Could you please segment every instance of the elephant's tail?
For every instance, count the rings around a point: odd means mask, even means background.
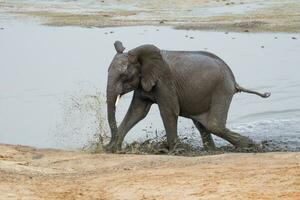
[[[262,97],[263,98],[267,98],[272,94],[269,92],[263,93],[259,93],[259,92],[247,89],[242,87],[237,84],[235,86],[237,92],[243,92],[255,94]]]

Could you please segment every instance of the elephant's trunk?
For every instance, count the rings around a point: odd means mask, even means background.
[[[118,130],[117,126],[115,113],[116,111],[116,102],[118,98],[119,95],[115,91],[114,89],[108,87],[107,90],[107,114],[108,122],[110,127],[111,133],[111,139],[110,144],[112,145],[116,138],[116,137]]]

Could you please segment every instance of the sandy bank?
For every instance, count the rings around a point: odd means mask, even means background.
[[[197,29],[225,31],[258,32],[300,32],[300,2],[296,0],[290,0],[286,1],[274,0],[267,1],[261,0],[216,0],[212,1],[202,0],[193,0],[183,1],[169,0],[171,1],[157,0],[150,1],[143,0],[139,1],[131,0],[110,0],[98,1],[94,0],[84,1],[43,1],[39,0],[33,1],[24,1],[20,0],[14,1],[0,1],[0,13],[13,13],[22,18],[25,16],[42,18],[42,23],[49,25],[60,26],[106,27],[140,25],[171,26],[182,29]]]
[[[104,200],[121,199],[158,199],[268,199],[300,199],[300,153],[231,154],[197,157],[187,157],[143,155],[97,154],[89,154],[80,152],[56,150],[38,149],[29,147],[8,145],[0,145],[0,199],[100,199]]]

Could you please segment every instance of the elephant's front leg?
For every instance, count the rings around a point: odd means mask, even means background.
[[[118,133],[116,139],[116,141],[113,147],[112,151],[120,150],[124,139],[126,135],[132,127],[140,121],[146,116],[149,111],[152,104],[152,103],[141,98],[139,93],[135,92],[129,108],[123,120],[118,128]]]
[[[171,108],[160,105],[159,104],[160,113],[162,118],[166,133],[169,150],[173,150],[177,141],[178,141],[177,126],[178,116]]]

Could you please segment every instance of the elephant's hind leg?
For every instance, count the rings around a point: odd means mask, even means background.
[[[199,130],[202,140],[203,144],[203,148],[206,150],[210,151],[214,151],[216,149],[215,144],[212,137],[211,133],[199,122],[195,120],[193,120],[193,122],[198,130]]]
[[[212,101],[211,108],[209,112],[208,120],[204,126],[212,133],[226,140],[232,144],[237,147],[246,148],[255,146],[255,145],[254,141],[247,137],[241,135],[226,128],[226,124],[227,116],[232,98],[233,95],[229,93],[223,94],[226,92],[220,92],[213,96]]]

